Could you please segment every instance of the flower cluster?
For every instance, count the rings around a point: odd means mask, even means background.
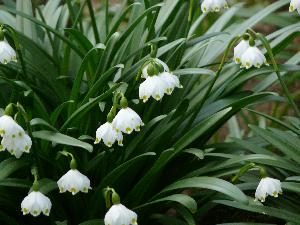
[[[173,75],[169,70],[168,66],[160,60],[156,58],[145,66],[142,71],[142,78],[145,78],[145,81],[140,84],[139,89],[139,98],[145,103],[151,97],[158,101],[163,98],[164,94],[171,95],[173,91],[176,87],[179,88],[183,88],[177,76]]]
[[[134,130],[136,131],[140,131],[140,127],[144,125],[139,115],[133,110],[128,106],[127,100],[123,95],[120,102],[121,108],[115,116],[115,109],[114,105],[107,117],[107,122],[103,124],[97,129],[96,133],[96,137],[95,144],[99,144],[102,139],[106,146],[110,147],[117,141],[119,146],[123,146],[123,133],[127,134],[131,134]]]
[[[225,0],[203,0],[202,4],[201,5],[201,9],[203,13],[212,12],[218,12],[223,9],[227,9],[228,7],[227,1]]]
[[[250,37],[247,34],[243,39],[234,49],[234,61],[238,64],[240,64],[241,68],[245,68],[248,69],[252,67],[255,67],[260,68],[263,64],[268,65],[268,64],[264,55],[255,45],[255,41]]]
[[[31,138],[25,132],[23,128],[15,122],[13,118],[7,115],[4,115],[0,117],[0,134],[2,138],[1,145],[0,147],[2,151],[6,150],[16,157],[16,158],[20,158],[23,153],[29,153],[32,143]]]

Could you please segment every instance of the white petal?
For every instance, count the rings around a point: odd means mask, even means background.
[[[74,195],[80,191],[83,192],[88,192],[88,189],[91,189],[90,185],[90,181],[87,176],[86,176],[81,173],[76,169],[71,169],[57,181],[57,183],[61,193],[68,191],[72,193]]]
[[[112,123],[114,130],[115,128],[117,132],[121,132],[129,134],[134,130],[139,131],[140,127],[144,125],[141,119],[137,113],[133,110],[131,108],[127,107],[120,110],[115,117]]]
[[[14,49],[6,42],[4,41],[0,41],[0,62],[4,64],[6,64],[10,62],[11,61],[16,61],[16,53]]]
[[[50,199],[39,191],[33,191],[25,197],[21,203],[21,208],[24,215],[29,214],[29,213],[34,216],[37,216],[41,214],[39,213],[43,213],[48,216],[50,212],[52,205]]]

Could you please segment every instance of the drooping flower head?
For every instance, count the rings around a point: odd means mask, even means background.
[[[81,173],[76,169],[70,169],[67,173],[60,178],[57,182],[60,192],[61,193],[63,193],[67,191],[71,192],[73,196],[74,195],[76,194],[80,191],[86,193],[87,193],[89,189],[91,189],[90,185],[90,181],[87,176],[86,176]]]
[[[58,188],[59,186],[60,193],[63,193],[67,191],[71,192],[73,196],[74,195],[81,191],[81,192],[88,193],[88,190],[91,189],[90,182],[89,178],[81,173],[77,170],[77,164],[73,154],[70,153],[66,151],[61,151],[60,154],[65,156],[69,156],[71,157],[70,166],[70,170],[60,178],[57,182]]]
[[[242,63],[241,62],[241,58],[242,56],[250,46],[249,43],[249,35],[244,35],[242,40],[234,49],[234,61],[238,64]]]
[[[113,127],[117,132],[121,132],[129,134],[132,133],[133,130],[138,131],[140,131],[140,127],[144,125],[140,117],[135,111],[128,107],[127,99],[124,97],[121,98],[120,104],[122,108],[113,119],[112,124]]]
[[[97,130],[96,133],[96,137],[95,144],[101,143],[100,142],[102,139],[104,143],[104,144],[109,147],[110,147],[117,141],[119,146],[123,146],[123,136],[121,132],[117,132],[113,127],[112,122],[106,122],[106,123],[101,125]]]
[[[282,191],[281,184],[280,180],[271,178],[269,177],[265,177],[261,179],[255,193],[255,198],[260,201],[263,203],[268,195],[275,197],[278,197],[278,194],[282,194]]]
[[[17,61],[16,53],[14,49],[4,40],[4,34],[3,27],[0,26],[0,61],[2,64],[6,64],[12,61]]]
[[[105,225],[137,225],[137,214],[120,203],[120,198],[113,188],[106,188],[104,194],[106,204],[109,209],[105,216],[104,221]]]
[[[300,15],[300,0],[291,0],[290,4],[289,11],[292,12],[296,10],[297,10]]]
[[[106,214],[104,220],[105,225],[136,225],[137,223],[137,214],[134,212],[130,210],[123,205],[119,203],[120,204],[114,204],[109,210]]]
[[[260,68],[263,64],[268,65],[268,64],[264,55],[261,51],[261,50],[256,47],[255,44],[255,42],[251,37],[249,41],[249,46],[241,56],[241,67],[244,68],[248,69],[252,67]]]
[[[32,191],[25,197],[21,203],[21,209],[24,215],[30,214],[35,217],[39,216],[42,213],[48,217],[52,206],[51,202],[49,198],[39,191],[39,183],[37,179],[38,175],[37,174],[37,169],[35,168],[31,170],[35,178],[35,180],[32,187]]]
[[[214,12],[218,12],[223,9],[227,9],[228,7],[227,1],[225,0],[203,0],[202,4],[201,5],[201,9],[203,13]]]
[[[31,193],[26,196],[23,200],[21,204],[21,208],[23,213],[23,215],[30,214],[35,217],[40,215],[42,213],[48,217],[52,206],[50,199],[39,191],[32,191]]]
[[[169,72],[169,69],[167,65],[160,60],[156,59],[151,60],[143,69],[142,77],[147,79],[139,85],[139,98],[145,102],[151,97],[156,100],[158,101],[162,99],[164,95],[164,94],[171,95],[173,91],[176,87],[178,88],[182,88],[182,87],[178,78],[178,77]]]
[[[13,156],[14,154],[16,158],[20,158],[23,153],[29,153],[32,143],[31,138],[27,135],[22,127],[15,122],[13,118],[7,115],[4,115],[0,117],[0,134],[2,137],[2,139],[0,147],[0,151],[8,150]]]

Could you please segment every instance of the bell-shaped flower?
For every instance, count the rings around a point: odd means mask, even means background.
[[[242,63],[241,62],[241,58],[242,56],[250,46],[248,40],[242,40],[234,49],[234,61],[238,64]]]
[[[254,46],[250,46],[244,53],[241,58],[241,67],[243,67],[247,69],[251,68],[253,66],[259,68],[263,65],[263,64],[268,65],[268,64],[264,55],[258,48]]]
[[[166,91],[167,85],[166,81],[159,76],[153,75],[155,76],[148,76],[144,82],[140,84],[139,89],[139,98],[143,100],[143,102],[146,102],[151,96],[157,101],[161,99]]]
[[[182,85],[181,85],[178,77],[177,76],[167,72],[164,72],[159,75],[159,76],[166,84],[165,89],[165,93],[169,95],[171,95],[173,91],[176,87],[178,88],[182,88]]]
[[[137,214],[134,212],[125,207],[124,205],[120,204],[116,204],[112,206],[106,214],[104,220],[105,225],[137,225]]]
[[[13,118],[9,116],[5,115],[4,115],[0,117],[0,134],[3,138],[4,135],[9,136],[16,136],[20,133],[18,132],[24,132],[23,128],[17,124]]]
[[[42,213],[48,217],[52,206],[50,199],[39,191],[33,191],[24,198],[21,204],[21,208],[23,213],[23,215],[30,214],[35,217],[40,215]]]
[[[106,123],[102,125],[97,129],[96,133],[96,137],[95,144],[101,143],[100,142],[102,139],[104,143],[104,144],[109,147],[110,147],[117,141],[119,146],[123,146],[123,136],[121,132],[117,132],[113,127],[112,123],[108,122],[106,122]]]
[[[262,178],[256,190],[255,194],[255,198],[260,201],[263,203],[268,195],[275,197],[278,197],[278,194],[282,194],[282,191],[281,184],[280,180],[267,177],[263,178]]]
[[[0,61],[2,64],[6,64],[12,61],[17,61],[16,53],[15,51],[6,41],[2,40],[1,42],[0,40]]]
[[[29,153],[30,150],[32,145],[32,141],[30,137],[23,131],[21,133],[21,131],[15,136],[10,136],[4,135],[1,142],[0,150],[5,150],[5,149],[17,158],[20,158],[23,153]]]
[[[117,114],[113,120],[112,124],[114,129],[116,129],[117,132],[121,132],[129,134],[134,130],[136,131],[140,131],[140,127],[144,125],[140,117],[135,111],[128,107],[123,107]]]
[[[67,173],[60,178],[57,182],[60,192],[61,193],[68,191],[72,193],[72,195],[74,195],[80,191],[86,193],[87,193],[90,188],[91,190],[90,184],[90,182],[89,178],[81,173],[76,169],[70,169]]]
[[[203,13],[212,12],[218,12],[223,9],[227,9],[228,7],[227,1],[225,0],[203,0],[202,4],[201,5],[201,9]]]
[[[297,10],[300,15],[300,0],[291,0],[290,4],[289,11],[292,12],[296,10]]]
[[[161,60],[157,58],[154,59],[157,64],[160,64],[163,68],[164,72],[169,72],[169,68],[168,65]],[[141,77],[146,79],[149,75],[148,74],[148,68],[150,64],[146,65],[142,70],[142,74]]]

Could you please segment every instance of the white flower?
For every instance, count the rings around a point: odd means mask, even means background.
[[[102,139],[106,146],[111,147],[115,142],[116,140],[118,143],[118,145],[123,146],[122,141],[123,143],[123,136],[121,132],[118,132],[113,128],[112,123],[108,122],[106,122],[106,123],[102,125],[97,129],[96,133],[96,137],[95,144],[98,144]]]
[[[201,5],[201,9],[203,13],[212,12],[218,12],[222,9],[227,9],[228,7],[227,1],[225,0],[203,0],[202,4]]]
[[[276,197],[278,197],[278,194],[282,194],[281,184],[280,180],[267,177],[263,178],[262,178],[256,190],[255,194],[255,198],[261,201],[262,202],[264,202],[267,196],[270,195]]]
[[[143,100],[143,102],[146,102],[151,96],[156,100],[158,101],[159,100],[163,97],[166,90],[167,83],[166,83],[164,79],[163,79],[159,76],[153,75],[155,76],[148,76],[144,82],[140,84],[139,89],[139,98]]]
[[[291,0],[290,4],[289,11],[292,12],[296,10],[297,10],[300,15],[300,0]]]
[[[19,132],[19,134],[18,135],[13,137],[4,135],[2,140],[1,143],[0,150],[5,150],[5,149],[17,158],[20,158],[23,153],[29,153],[29,151],[32,145],[32,141],[30,137],[23,131],[24,132]]]
[[[1,143],[0,147],[0,151],[8,150],[13,156],[14,154],[16,158],[20,158],[23,153],[24,152],[29,153],[30,147],[31,149],[32,143],[31,138],[25,133],[24,129],[15,122],[12,117],[5,115],[0,117],[0,135],[3,137]]]
[[[167,72],[164,72],[160,74],[160,77],[164,80],[166,84],[165,93],[169,95],[172,93],[175,88],[175,87],[180,88],[182,88],[182,85],[181,85],[178,77],[172,74]]]
[[[179,81],[178,77],[168,72],[163,72],[158,75],[150,76],[148,76],[144,82],[140,84],[139,89],[139,98],[143,100],[143,102],[146,102],[151,96],[157,101],[163,98],[164,94],[166,94],[170,95],[173,91],[175,87],[182,88]]]
[[[161,64],[163,67],[165,72],[169,72],[169,68],[166,63],[165,63],[159,59],[157,58],[153,59],[157,62],[155,63]],[[148,73],[147,71],[149,64],[147,65],[143,68],[141,77],[146,79],[148,77]]]
[[[266,59],[262,52],[256,47],[254,46],[250,46],[244,53],[241,58],[241,67],[245,67],[247,69],[251,68],[253,66],[259,68],[264,64],[268,65],[266,61]]]
[[[104,220],[105,225],[137,225],[137,214],[134,212],[125,207],[124,205],[120,204],[116,204],[112,206],[106,214]]]
[[[241,58],[242,56],[250,46],[248,40],[242,40],[234,49],[234,61],[238,64],[242,63],[241,62]]]
[[[50,199],[39,191],[32,191],[29,195],[24,198],[21,204],[21,210],[22,208],[23,215],[29,214],[29,213],[34,216],[39,216],[41,212],[48,217],[52,206]]]
[[[143,126],[144,124],[141,119],[140,117],[135,111],[128,107],[124,108],[122,108],[117,114],[113,120],[112,124],[114,129],[116,129],[117,132],[121,131],[121,132],[129,134],[134,130],[136,131],[140,131],[140,126]]]
[[[14,49],[5,41],[0,41],[0,61],[2,64],[6,64],[10,62],[11,61],[16,61],[17,57],[16,59],[16,53]]]
[[[0,117],[0,135],[3,136],[3,135],[10,136],[16,135],[20,132],[24,131],[22,127],[17,124],[12,117],[5,115],[4,115]]]
[[[81,173],[76,169],[70,169],[67,173],[60,178],[57,182],[60,192],[61,193],[68,191],[72,193],[74,195],[80,191],[86,193],[87,193],[89,189],[91,189],[90,185],[90,181],[87,176],[86,176]]]

